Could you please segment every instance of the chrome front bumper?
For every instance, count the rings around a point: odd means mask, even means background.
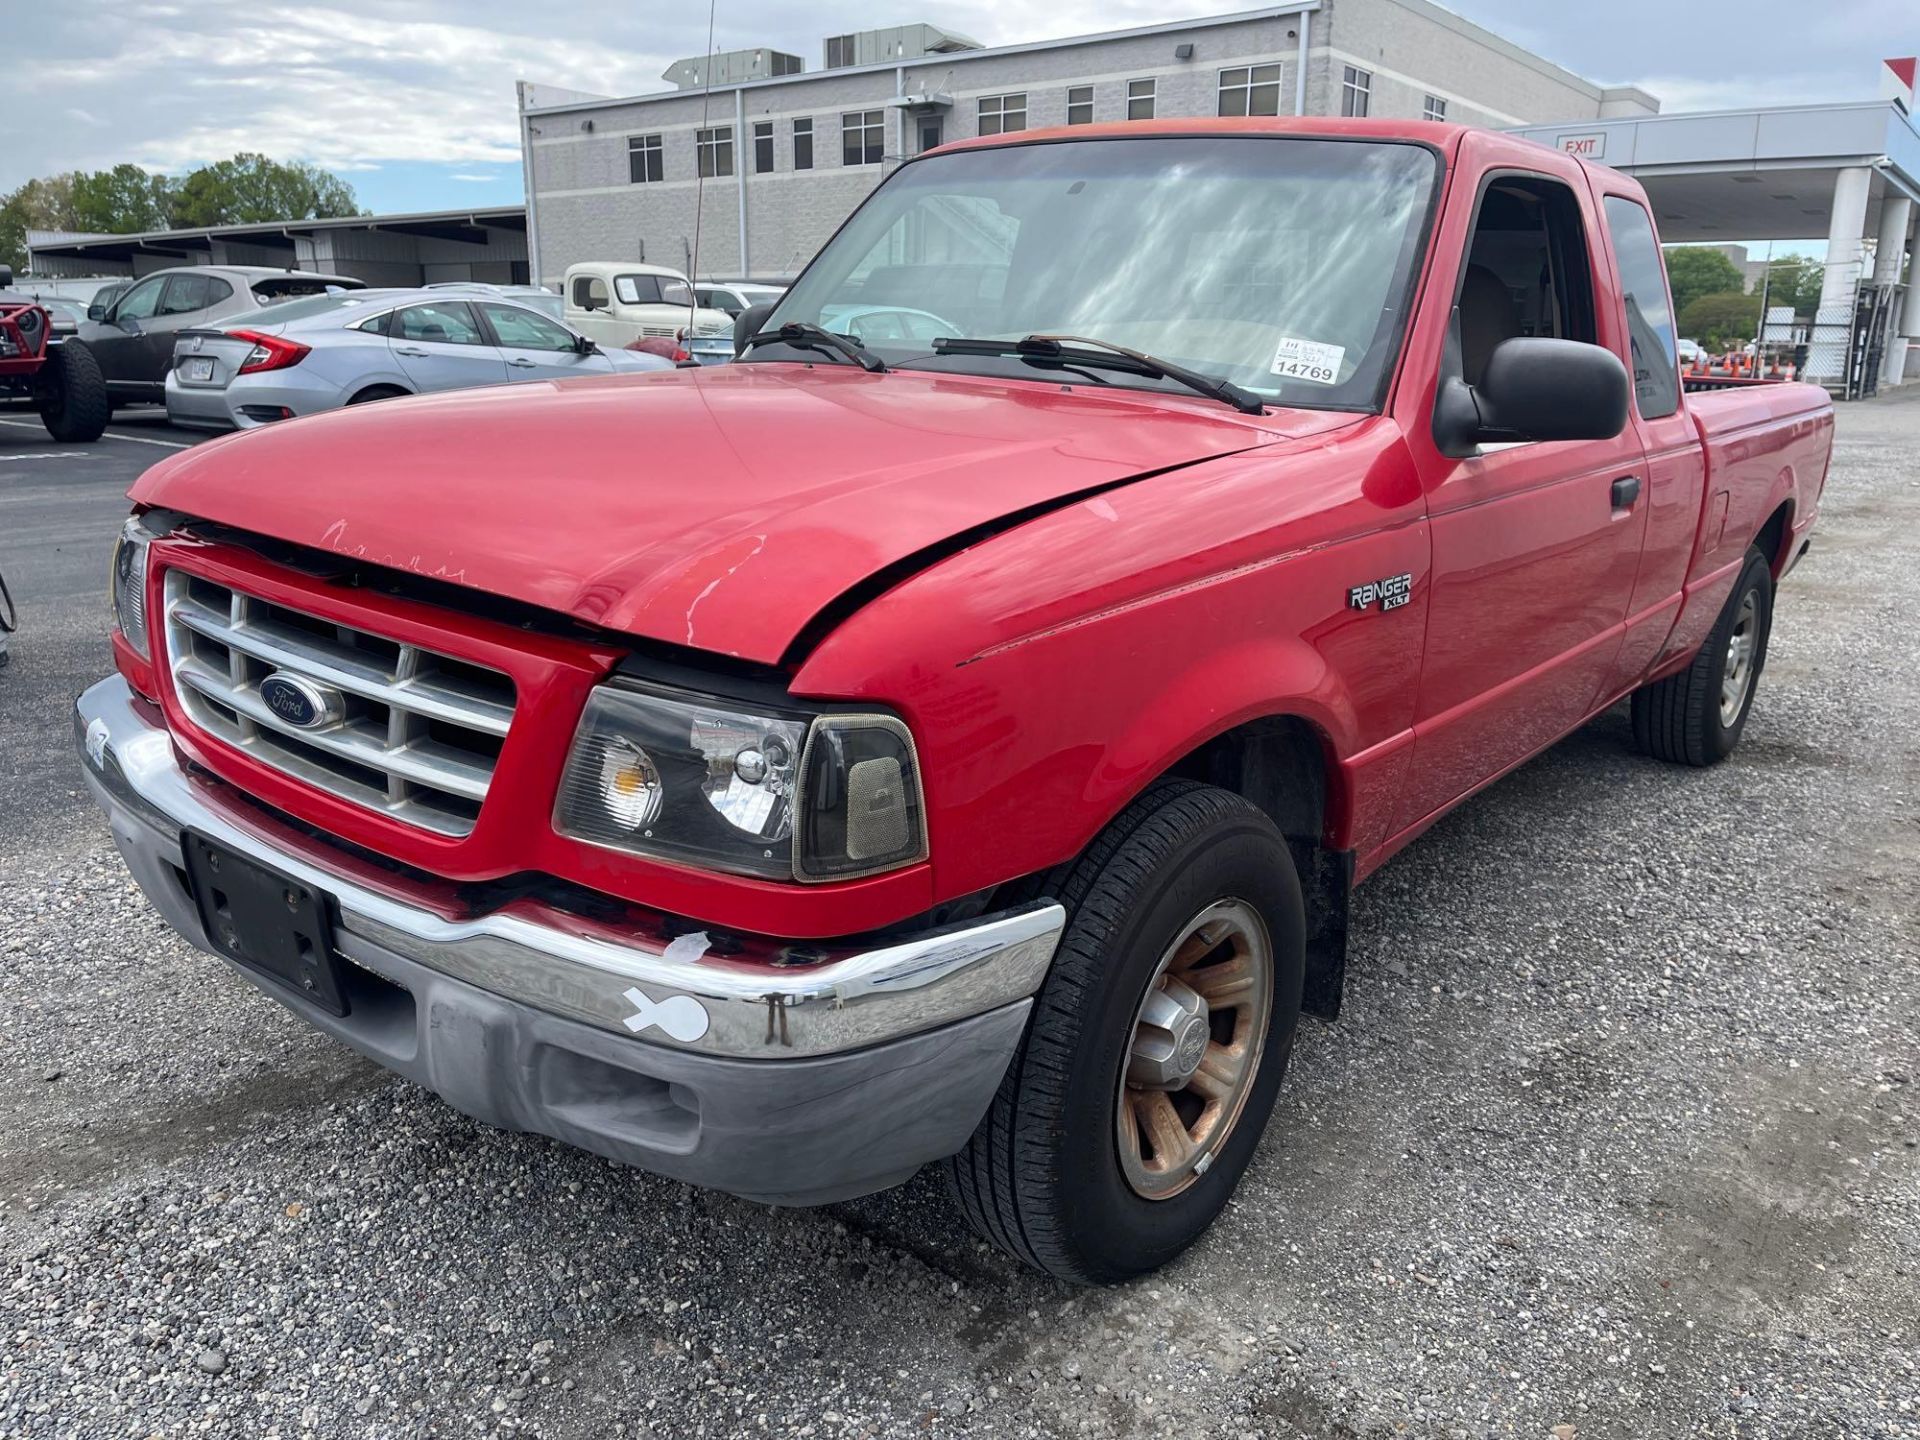
[[[504,912],[451,920],[345,874],[324,844],[295,845],[223,805],[216,791],[183,771],[165,728],[118,675],[94,685],[77,700],[73,721],[84,770],[136,878],[165,917],[193,943],[215,954],[184,885],[180,837],[188,829],[331,897],[338,950],[349,960],[379,972],[381,957],[396,956],[499,997],[621,1037],[684,1052],[754,1060],[781,1060],[838,1054],[925,1033],[1024,1000],[1039,989],[1066,918],[1060,905],[1040,904],[804,965],[745,963],[717,954],[704,931],[684,934],[662,946],[591,931],[592,925]]]

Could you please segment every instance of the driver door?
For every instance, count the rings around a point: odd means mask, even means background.
[[[1397,818],[1398,827],[1414,826],[1575,728],[1610,696],[1646,530],[1646,461],[1632,424],[1610,440],[1484,445],[1463,460],[1437,453],[1429,427],[1416,434],[1431,527],[1432,559],[1427,636],[1416,712],[1413,770]],[[1482,173],[1463,263],[1450,284],[1461,377],[1475,385],[1492,349],[1506,338],[1548,336],[1622,349],[1610,268],[1588,187],[1575,164],[1543,155],[1536,171],[1498,167]],[[1418,413],[1432,416],[1432,389]]]
[[[147,398],[149,388],[140,384],[146,330],[158,310],[169,276],[163,273],[146,277],[124,292],[105,320],[85,327],[81,335],[97,360],[113,397],[122,399]]]

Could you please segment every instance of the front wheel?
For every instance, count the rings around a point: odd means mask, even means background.
[[[1088,1285],[1123,1280],[1163,1266],[1200,1236],[1223,1208],[1255,1152],[1281,1081],[1299,1013],[1306,936],[1301,891],[1286,843],[1267,815],[1233,793],[1188,782],[1156,785],[1123,813],[1072,868],[1058,893],[1072,915],[1021,1047],[977,1132],[947,1167],[951,1190],[972,1228],[999,1248],[1056,1278]]]
[[[112,414],[106,384],[96,358],[83,343],[71,340],[50,346],[41,369],[35,378],[34,399],[43,423],[53,439],[62,443],[94,442],[102,435]]]
[[[1647,754],[1675,763],[1706,767],[1725,758],[1736,747],[1746,724],[1767,655],[1774,589],[1768,560],[1757,547],[1749,547],[1741,573],[1712,631],[1686,669],[1639,689],[1632,695],[1631,708],[1635,741]]]

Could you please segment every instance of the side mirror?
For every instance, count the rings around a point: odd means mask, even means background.
[[[591,355],[600,352],[600,348],[594,340],[584,335],[577,335],[575,339],[574,350],[581,355]]]
[[[763,303],[745,308],[734,318],[733,333],[733,348],[736,358],[745,353],[749,340],[760,331],[775,307],[772,303]]]
[[[1435,441],[1443,453],[1456,459],[1470,456],[1479,444],[1524,441],[1595,440],[1614,438],[1626,427],[1630,381],[1624,365],[1614,353],[1599,345],[1545,337],[1517,337],[1499,343],[1489,357],[1479,386],[1469,386],[1455,373],[1443,381],[1434,410]]]
[[[102,321],[106,319],[109,312],[107,306],[99,302],[93,302],[88,305],[86,313],[89,320],[94,321]]]
[[[0,290],[11,289],[14,283],[14,275],[10,265],[0,264]]]

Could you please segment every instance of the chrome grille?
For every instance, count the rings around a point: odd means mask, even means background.
[[[169,569],[164,580],[167,654],[176,693],[189,716],[202,729],[262,762],[328,792],[421,828],[449,836],[468,835],[478,816],[514,714],[515,686],[506,674],[273,603],[180,569]],[[268,706],[260,682],[277,673],[329,688],[341,696],[337,712],[313,729],[292,723]]]

